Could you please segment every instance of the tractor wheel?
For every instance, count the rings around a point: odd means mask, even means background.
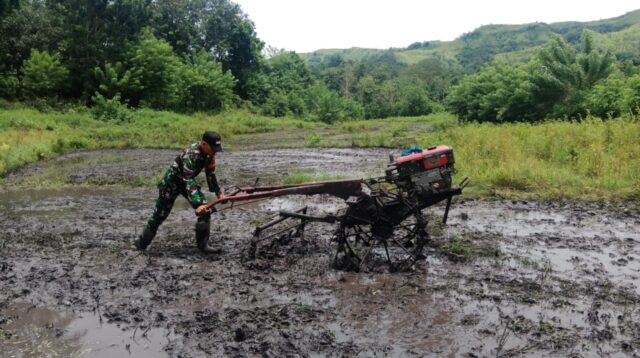
[[[429,237],[427,230],[427,221],[422,213],[418,212],[405,220],[395,227],[381,220],[369,225],[348,225],[340,224],[334,238],[337,244],[336,253],[334,259],[334,268],[350,271],[379,271],[386,266],[390,272],[407,271],[412,270],[416,262],[421,258],[424,246],[428,243]]]

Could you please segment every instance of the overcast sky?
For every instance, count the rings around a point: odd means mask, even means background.
[[[452,40],[482,25],[493,24],[518,24],[535,22],[586,21],[615,17],[640,8],[640,0],[597,0],[593,1],[539,0],[520,1],[516,0],[441,0],[437,1],[421,0],[231,0],[237,3],[255,24],[258,35],[268,45],[298,52],[310,52],[318,49],[359,47],[374,48],[405,47],[414,42],[432,40]]]

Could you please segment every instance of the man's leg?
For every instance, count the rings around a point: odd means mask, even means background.
[[[138,250],[145,250],[155,236],[159,227],[168,216],[170,213],[173,205],[177,196],[176,190],[172,180],[166,180],[172,178],[165,178],[159,185],[159,194],[156,199],[156,203],[153,214],[149,217],[148,221],[139,238],[134,244]]]
[[[206,214],[198,218],[195,231],[196,236],[196,240],[197,246],[200,251],[204,253],[216,253],[220,251],[208,245],[210,237],[210,214]]]
[[[210,237],[210,220],[211,214],[205,214],[205,215],[198,217],[195,228],[196,243],[199,250],[204,253],[218,253],[219,251],[209,246],[208,244]],[[200,188],[201,187],[186,187],[180,193],[185,196],[193,208],[195,209],[201,205],[206,204],[206,199]]]

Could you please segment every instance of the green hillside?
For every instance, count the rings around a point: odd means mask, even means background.
[[[555,35],[561,35],[568,43],[577,44],[580,40],[580,36],[583,30],[588,29],[596,33],[597,46],[605,48],[612,48],[619,59],[640,58],[640,9],[618,17],[588,22],[535,23],[518,25],[488,25],[482,26],[451,41],[433,41],[417,42],[405,48],[392,48],[387,50],[358,48],[344,49],[324,49],[300,55],[313,65],[337,56],[347,61],[363,61],[380,56],[386,52],[392,53],[397,61],[409,65],[415,64],[425,59],[434,57],[457,62],[468,71],[474,71],[484,64],[493,60],[502,61],[526,61],[540,47]]]

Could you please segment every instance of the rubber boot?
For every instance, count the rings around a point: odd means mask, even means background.
[[[156,232],[152,230],[149,226],[150,225],[146,225],[142,233],[139,237],[134,243],[134,246],[139,250],[144,251],[148,246],[151,242],[155,236]]]
[[[208,244],[210,236],[210,221],[208,217],[206,218],[200,218],[196,224],[196,228],[195,230],[197,246],[200,251],[207,254],[218,253],[221,251],[211,247]]]

